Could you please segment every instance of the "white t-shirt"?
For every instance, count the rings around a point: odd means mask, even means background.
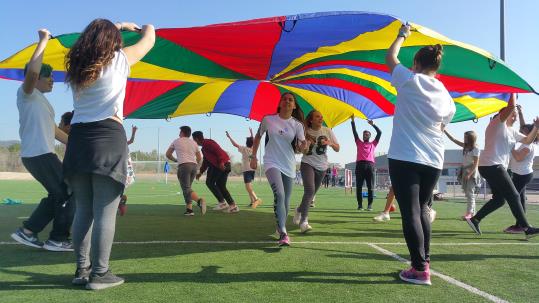
[[[388,157],[392,159],[417,163],[433,167],[439,169],[443,169],[444,147],[442,124],[447,125],[451,122],[456,110],[455,104],[444,85],[438,79],[419,73],[415,74],[399,63],[394,69],[392,75],[392,84],[398,91],[393,121],[393,125]]]
[[[463,161],[462,166],[466,168],[467,168],[467,172],[473,167],[474,159],[474,157],[479,157],[480,153],[480,150],[476,147],[474,147],[471,151],[465,152],[463,155]],[[473,177],[476,177],[478,172],[477,173],[477,169],[476,169]]]
[[[507,168],[509,163],[510,155],[512,149],[516,142],[522,140],[525,136],[515,129],[506,125],[506,123],[501,121],[499,115],[490,121],[485,132],[485,146],[479,161],[479,166],[487,166],[502,165]]]
[[[537,144],[534,143],[530,144],[525,144],[517,143],[515,150],[520,150],[524,148],[529,149],[529,152],[521,162],[517,161],[511,154],[510,168],[512,172],[521,175],[527,175],[533,173],[533,165],[534,159],[536,155],[537,149]]]
[[[326,127],[322,126],[319,130],[316,131],[310,128],[306,128],[306,132],[307,136],[310,136],[315,139],[316,143],[309,146],[308,152],[303,155],[301,162],[308,164],[314,168],[321,171],[325,171],[328,167],[328,162],[327,151],[328,145],[324,146],[320,144],[322,139],[328,139],[333,142],[338,144],[337,139],[334,134],[332,130]]]
[[[239,145],[238,150],[242,155],[242,172],[253,171],[254,171],[250,166],[250,160],[249,156],[252,155],[252,149],[248,147],[244,146],[240,146]]]
[[[123,119],[123,102],[124,102],[127,79],[130,72],[130,67],[126,56],[124,52],[121,50],[116,53],[110,64],[103,69],[98,79],[87,88],[77,91],[73,90],[73,99],[74,115],[71,123],[85,123],[99,121],[116,116]]]
[[[187,137],[179,137],[171,143],[170,148],[173,148],[175,151],[178,165],[185,163],[197,163],[196,158],[196,154],[199,150],[197,143],[193,140]]]
[[[305,140],[303,125],[299,121],[294,118],[284,119],[280,118],[278,114],[273,115],[264,116],[259,128],[258,133],[261,137],[266,132],[269,137],[269,141],[265,147],[265,153],[263,158],[265,170],[266,171],[271,168],[278,168],[282,173],[291,178],[295,178],[296,172],[295,166],[296,166],[295,154],[292,143],[296,137],[300,142]]]
[[[35,88],[31,94],[26,94],[21,86],[17,92],[17,105],[19,113],[19,133],[21,140],[21,146],[20,157],[33,157],[54,152],[55,134],[56,125],[54,119],[55,113],[52,107],[44,95],[40,91]]]

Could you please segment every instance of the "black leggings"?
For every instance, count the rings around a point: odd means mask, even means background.
[[[526,212],[526,187],[533,179],[533,173],[528,174],[526,175],[522,175],[514,173],[512,173],[512,181],[516,189],[519,193],[520,198],[520,202],[522,206],[524,212]],[[518,227],[518,222],[516,224]]]
[[[479,166],[479,172],[482,177],[486,179],[492,192],[492,198],[478,211],[474,217],[476,220],[480,221],[493,212],[504,205],[506,200],[508,203],[512,213],[516,220],[518,226],[526,228],[530,226],[529,225],[526,219],[523,208],[520,201],[520,196],[507,171],[502,165],[496,165],[494,166]]]
[[[226,187],[227,179],[231,169],[230,163],[225,163],[225,171],[222,171],[213,165],[209,165],[207,175],[206,181],[206,185],[216,198],[220,204],[226,200],[229,205],[234,203],[234,201]]]
[[[367,186],[368,192],[368,207],[370,208],[373,202],[374,168],[374,163],[367,161],[357,161],[355,170],[356,182],[356,195],[358,207],[363,208],[362,193],[362,187],[365,180]]]
[[[389,170],[392,186],[401,212],[403,232],[411,257],[412,267],[420,271],[425,270],[426,264],[430,262],[430,247],[431,229],[429,209],[428,205],[431,200],[433,190],[438,180],[441,170],[428,166],[411,162],[389,159]]]

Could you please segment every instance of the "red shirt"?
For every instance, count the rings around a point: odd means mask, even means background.
[[[231,161],[228,155],[214,140],[208,139],[204,139],[201,150],[204,158],[204,161],[200,170],[202,173],[207,167],[208,163],[216,167],[216,168],[220,168],[222,163],[223,164]]]

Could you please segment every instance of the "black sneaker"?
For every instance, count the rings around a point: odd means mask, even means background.
[[[530,239],[538,235],[539,233],[539,228],[529,227],[525,230],[526,239]]]
[[[24,245],[36,248],[42,248],[43,246],[43,242],[40,242],[37,236],[33,234],[29,235],[24,232],[22,228],[18,228],[15,232],[11,234],[11,238],[20,243]]]
[[[86,285],[86,289],[91,290],[97,290],[104,289],[120,285],[124,283],[124,279],[115,275],[114,275],[110,270],[102,274],[93,273],[90,275],[88,283]]]
[[[45,240],[43,247],[45,249],[49,251],[66,252],[70,252],[74,251],[71,240],[61,241],[55,241],[50,239],[46,241]]]
[[[86,268],[77,268],[76,272],[75,273],[75,277],[73,278],[72,283],[74,285],[85,285],[89,282],[89,278],[91,273],[91,266],[90,266]]]
[[[481,235],[482,234],[479,226],[479,221],[472,217],[473,218],[466,218],[466,221],[471,228],[477,235]]]
[[[194,211],[191,209],[186,209],[186,211],[184,213],[185,216],[194,216]]]

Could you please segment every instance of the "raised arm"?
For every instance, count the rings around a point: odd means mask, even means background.
[[[128,139],[127,143],[129,146],[130,144],[134,143],[136,131],[139,129],[137,127],[133,125],[132,128],[131,136],[129,140]]]
[[[380,140],[381,135],[382,133],[380,129],[376,126],[372,120],[368,120],[368,123],[375,129],[376,133],[376,135],[374,141],[375,141],[379,142]]]
[[[253,132],[251,127],[249,127],[250,137],[254,138]]]
[[[174,162],[177,162],[177,160],[173,155],[174,149],[173,147],[169,147],[166,152],[166,158]]]
[[[232,138],[228,132],[229,131],[225,131],[225,133],[227,137],[230,141],[233,146],[237,148],[238,148],[241,146],[235,142]]]
[[[464,148],[464,143],[458,140],[454,137],[446,130],[444,128],[444,132],[449,139],[457,145]]]
[[[517,110],[518,117],[519,121],[520,128],[521,128],[526,124],[525,121],[522,110],[522,108],[521,106],[517,104],[516,106]]]
[[[351,117],[351,125],[355,141],[358,141],[359,139],[359,138],[356,128],[353,114]]]
[[[536,117],[533,122],[534,126],[532,130],[526,137],[519,141],[522,143],[525,144],[530,144],[535,141],[536,138],[538,134],[539,126],[539,117]]]
[[[141,30],[135,23],[125,22],[120,23],[115,24],[119,30],[125,30],[129,31],[136,32],[140,31],[142,37],[136,44],[123,48],[123,50],[127,57],[129,65],[133,65],[142,59],[151,49],[154,45],[155,41],[155,30],[152,24],[144,25]]]
[[[261,138],[261,136],[258,131],[257,133],[254,137],[253,143],[251,157],[250,155],[251,160],[250,162],[250,166],[252,169],[256,169],[257,167],[257,156],[256,158],[257,152],[260,144]]]
[[[402,25],[400,29],[397,37],[388,50],[385,59],[386,64],[388,67],[391,74],[394,68],[400,63],[398,56],[401,47],[405,40],[410,34],[410,25]]]
[[[25,78],[23,84],[23,89],[24,93],[28,94],[32,94],[35,87],[39,78],[40,73],[42,64],[44,51],[49,40],[51,36],[50,32],[46,29],[40,29],[38,32],[39,37],[39,41],[33,54],[30,60],[27,65]]]
[[[512,93],[508,102],[508,105],[500,111],[499,116],[501,122],[504,123],[513,112],[514,112],[516,104],[516,96],[513,92],[513,95]]]
[[[55,139],[59,141],[64,144],[67,144],[68,140],[68,135],[62,130],[56,126],[55,127]]]

